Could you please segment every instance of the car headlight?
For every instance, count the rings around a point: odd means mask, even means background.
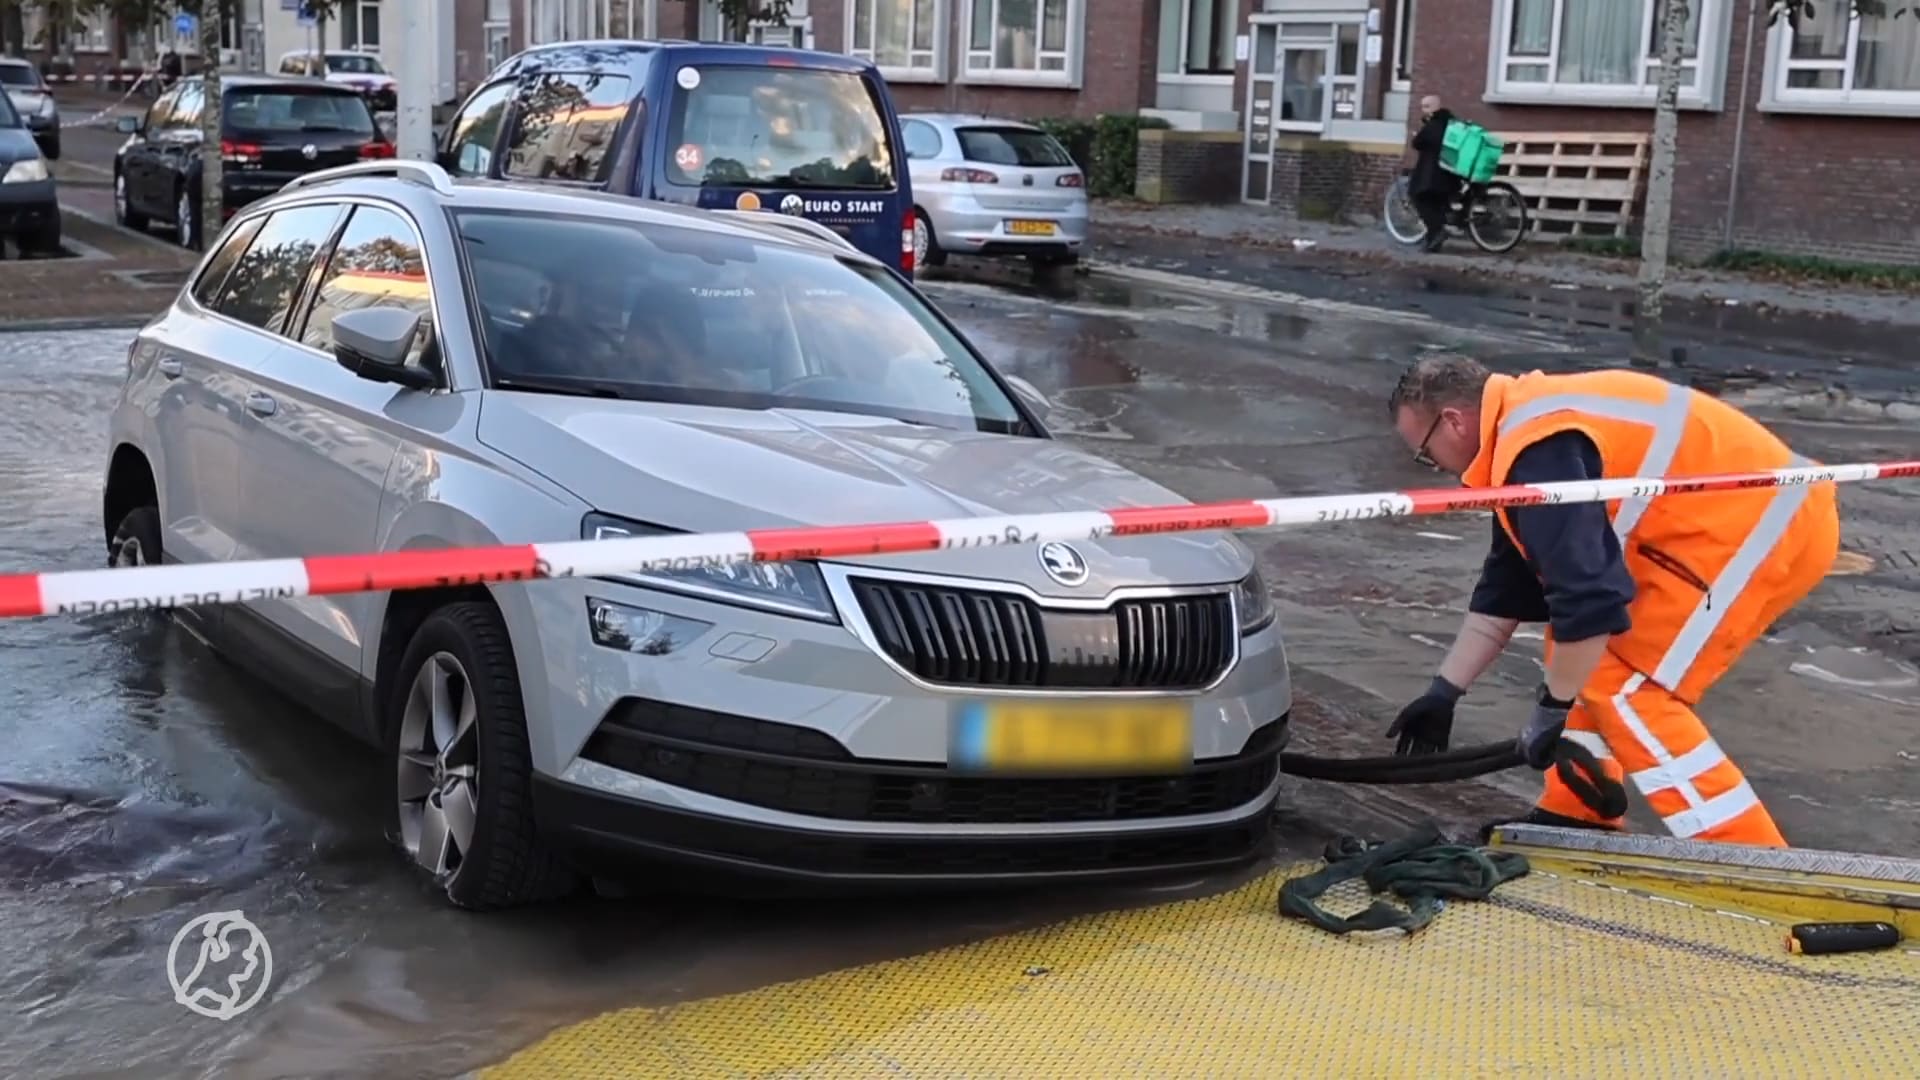
[[[1237,583],[1234,589],[1234,600],[1242,636],[1249,635],[1264,629],[1275,620],[1276,610],[1267,588],[1259,572],[1255,569]]]
[[[43,117],[50,118],[54,117],[56,113],[56,105],[54,101],[51,97],[43,97],[38,111]]]
[[[38,158],[14,162],[7,170],[1,183],[27,183],[47,180],[49,176],[45,160]]]
[[[837,615],[817,565],[802,561],[752,562],[677,571],[654,571],[623,575],[661,588],[780,613],[827,621],[837,621]],[[587,514],[582,521],[582,538],[587,540],[669,535],[674,531],[596,512]]]
[[[682,647],[713,627],[711,623],[593,597],[586,600],[591,639],[603,647],[645,655],[665,655]]]

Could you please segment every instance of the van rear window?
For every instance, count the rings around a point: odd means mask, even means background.
[[[886,125],[871,88],[858,74],[818,70],[756,66],[688,66],[677,71],[668,121],[669,143],[663,167],[670,182],[689,185],[890,190],[895,186],[894,159]]]

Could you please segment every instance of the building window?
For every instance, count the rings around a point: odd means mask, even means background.
[[[1084,0],[968,0],[966,71],[969,80],[1072,86],[1078,82],[1079,40],[1084,14]]]
[[[947,0],[849,0],[847,11],[847,37],[852,55],[871,61],[889,78],[938,78],[943,74],[940,60],[944,51],[941,32],[947,20]]]
[[[73,47],[77,52],[108,52],[108,46],[111,16],[101,11],[93,11],[81,16],[78,29],[73,38]]]
[[[362,0],[357,5],[357,49],[364,51],[379,52],[381,45],[380,3],[376,0]]]
[[[1160,0],[1159,71],[1160,76],[1201,76],[1232,77],[1235,65],[1235,41],[1238,29],[1238,0]]]
[[[1650,101],[1659,77],[1661,38],[1656,22],[1660,15],[1658,0],[1500,0],[1501,21],[1498,25],[1496,88],[1503,92],[1561,97],[1642,98]],[[1689,5],[1683,67],[1682,100],[1699,100],[1702,26],[1708,27],[1708,55],[1719,55],[1722,0],[1694,0]]]
[[[1911,11],[1896,16],[1897,5],[1888,5],[1887,15],[1867,18],[1856,17],[1847,3],[1816,4],[1813,15],[1803,16],[1797,30],[1782,19],[1774,31],[1774,50],[1784,58],[1778,66],[1772,95],[1782,102],[1920,106],[1920,17]]]
[[[1394,50],[1392,82],[1392,89],[1396,91],[1410,91],[1413,74],[1413,61],[1415,36],[1416,0],[1397,0],[1394,23]]]
[[[542,44],[561,41],[582,40],[632,36],[631,23],[638,21],[634,9],[639,7],[641,0],[630,0],[626,14],[627,25],[616,25],[613,0],[527,0],[525,24],[529,27],[529,44]]]

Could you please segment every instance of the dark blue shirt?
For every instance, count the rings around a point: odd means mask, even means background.
[[[1472,612],[1493,617],[1549,623],[1555,640],[1569,642],[1624,632],[1632,625],[1626,608],[1635,596],[1635,584],[1628,572],[1604,502],[1517,507],[1506,511],[1527,553],[1524,557],[1494,517],[1492,544],[1468,607]],[[1565,431],[1537,441],[1517,455],[1506,483],[1524,484],[1601,479],[1603,475],[1599,452],[1593,441],[1580,431]]]

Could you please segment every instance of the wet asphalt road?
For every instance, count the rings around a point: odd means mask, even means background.
[[[415,887],[380,837],[373,757],[169,627],[107,617],[0,623],[0,926],[0,1007],[11,1019],[0,1039],[0,1076],[450,1076],[499,1057],[559,1024],[614,1006],[681,1001],[993,934],[1093,906],[1118,906],[1222,887],[1219,879],[1095,894],[883,904],[718,903],[670,898],[584,901],[559,909],[481,918],[441,910]],[[973,281],[934,280],[927,288],[1002,364],[1056,398],[1063,433],[1198,500],[1432,485],[1386,428],[1382,402],[1395,373],[1422,347],[1465,347],[1499,365],[1600,363],[1596,340],[1468,304],[1439,316],[1409,303],[1370,313],[1331,296],[1306,306],[1182,294],[1120,280],[1082,280],[1049,297],[1022,297]],[[1797,844],[1914,855],[1920,843],[1920,484],[1844,488],[1847,545],[1873,559],[1866,573],[1834,578],[1709,697],[1702,710]],[[1249,535],[1280,602],[1299,683],[1299,746],[1336,754],[1383,753],[1386,718],[1425,683],[1449,638],[1484,544],[1486,519],[1447,517]],[[8,570],[96,567],[105,555],[97,519],[105,411],[116,387],[127,331],[0,336],[0,560]],[[194,914],[243,909],[272,943],[271,996],[227,1023],[199,1018],[172,1001],[165,968],[169,939]],[[1327,831],[1375,832],[1429,811],[1458,826],[1526,805],[1527,779],[1509,774],[1483,783],[1371,793],[1296,785],[1283,808],[1294,852],[1312,852]],[[1920,425],[1847,418],[1796,420],[1782,427],[1800,450],[1827,461],[1920,457]],[[1460,744],[1504,738],[1520,720],[1538,670],[1530,652],[1515,650],[1462,705]]]

